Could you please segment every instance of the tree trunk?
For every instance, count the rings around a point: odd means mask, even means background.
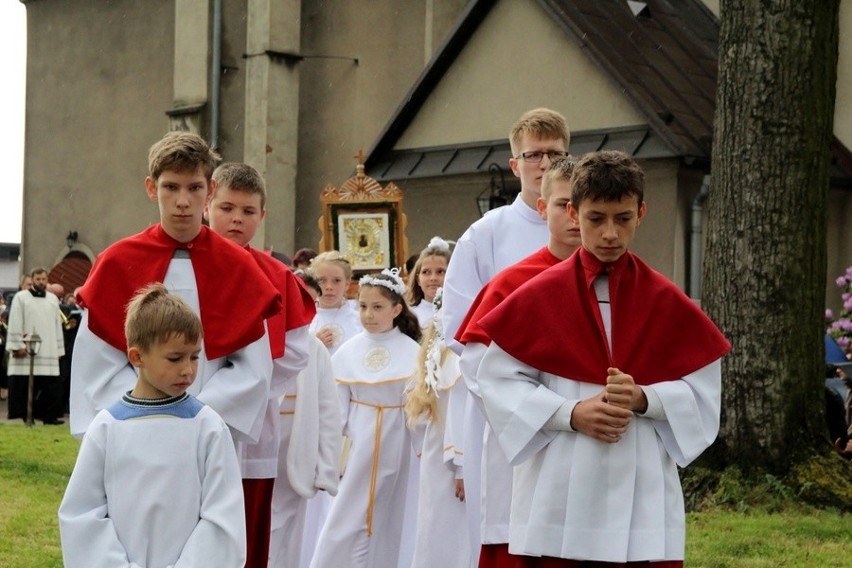
[[[708,234],[704,268],[704,307],[734,345],[731,353],[723,361],[723,398],[722,425],[716,455],[725,463],[784,472],[791,457],[805,446],[812,446],[825,430],[823,403],[823,348],[826,263],[826,209],[837,62],[839,0],[722,0],[719,51],[719,75],[712,164],[712,188],[708,204]]]

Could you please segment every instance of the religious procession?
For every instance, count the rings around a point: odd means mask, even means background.
[[[422,40],[393,49],[316,27],[332,18],[329,7],[302,5],[292,22],[211,0],[209,19],[193,17],[187,1],[163,9],[135,1],[98,10],[29,5],[30,32],[45,38],[53,17],[113,23],[135,35],[152,16],[175,25],[156,72],[169,68],[166,93],[127,94],[147,117],[166,103],[168,128],[143,128],[113,154],[136,191],[73,195],[88,205],[57,212],[58,222],[38,225],[25,215],[22,278],[2,307],[4,363],[0,378],[0,427],[68,433],[79,447],[55,510],[60,564],[67,567],[378,568],[680,568],[690,563],[694,485],[683,477],[690,465],[720,463],[782,471],[796,439],[807,435],[831,474],[828,497],[846,527],[845,479],[852,456],[852,275],[843,273],[844,295],[828,294],[827,276],[851,264],[852,128],[826,126],[811,183],[822,183],[824,219],[805,228],[822,246],[792,238],[785,267],[766,259],[781,255],[761,230],[791,221],[763,208],[753,222],[741,210],[767,199],[722,193],[751,175],[721,158],[716,89],[723,91],[719,3],[691,0],[678,8],[660,0],[430,2],[416,15],[382,16],[373,25]],[[748,308],[806,315],[773,321],[773,349],[751,350]],[[520,87],[507,88],[482,71],[507,46],[529,50],[513,73]],[[756,404],[746,382],[757,362],[776,373]],[[789,356],[810,379],[794,383],[780,361]],[[48,184],[25,181],[28,204],[44,196]],[[766,170],[762,177],[786,188],[791,173]],[[803,400],[799,414],[778,401],[781,392]],[[280,47],[262,45],[249,31],[264,28]],[[35,45],[30,58],[45,69],[46,46]],[[738,276],[779,281],[769,292]],[[48,243],[58,230],[66,241],[58,256]],[[357,99],[355,118],[343,119],[348,96]],[[483,85],[492,89],[494,109],[483,108]],[[193,39],[210,49],[194,61]],[[811,471],[799,486],[811,491],[817,475]],[[28,160],[37,161],[41,150],[28,141]],[[32,140],[46,140],[48,132],[35,125]]]

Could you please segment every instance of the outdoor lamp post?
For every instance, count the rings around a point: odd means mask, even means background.
[[[476,198],[477,206],[481,216],[483,216],[489,211],[498,207],[508,204],[507,189],[503,171],[497,163],[491,163],[487,169],[491,175],[489,186],[484,189]],[[498,174],[500,179],[498,187],[497,179]]]
[[[22,339],[30,359],[28,385],[27,411],[26,422],[27,427],[33,426],[33,405],[34,383],[34,360],[39,351],[42,342],[41,338],[34,330],[33,333]]]

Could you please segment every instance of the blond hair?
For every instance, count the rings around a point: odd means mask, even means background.
[[[552,184],[559,182],[570,182],[576,161],[570,156],[565,158],[559,158],[552,161],[543,175],[541,185],[541,196],[544,201],[548,201],[552,190]]]
[[[567,121],[562,114],[547,108],[536,108],[523,114],[510,130],[509,139],[513,158],[519,154],[523,137],[525,136],[536,139],[553,139],[562,140],[567,150],[570,140],[570,136]]]
[[[179,336],[191,343],[197,342],[204,335],[200,319],[186,302],[178,296],[170,293],[161,283],[154,283],[139,290],[133,297],[127,307],[127,314],[125,322],[125,334],[128,348],[133,347],[146,351],[156,344],[165,342],[174,336]]]
[[[212,179],[217,182],[217,190],[225,188],[246,193],[252,195],[259,195],[261,209],[265,209],[267,194],[264,179],[256,169],[246,163],[226,162],[219,165],[212,174]],[[212,195],[216,198],[216,193]]]
[[[406,392],[404,408],[409,426],[413,427],[418,421],[422,417],[429,421],[437,421],[441,419],[435,389],[428,386],[427,382],[426,361],[429,352],[432,348],[435,341],[442,341],[433,321],[424,330],[417,358],[417,370],[414,376],[412,388]],[[441,364],[443,365],[448,355],[449,349],[445,346],[441,346]]]
[[[166,134],[163,138],[152,145],[149,150],[148,159],[149,176],[156,181],[164,171],[187,172],[193,172],[201,168],[207,180],[211,179],[214,168],[221,158],[200,136],[189,132],[175,131]]]
[[[352,275],[352,268],[348,259],[338,251],[334,250],[330,250],[319,254],[312,259],[307,270],[311,276],[316,277],[316,269],[320,264],[327,263],[333,264],[342,268],[347,281],[351,279]]]

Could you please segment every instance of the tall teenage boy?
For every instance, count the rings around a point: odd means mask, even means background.
[[[547,108],[537,108],[524,113],[511,128],[509,138],[512,155],[508,165],[521,184],[521,192],[512,204],[491,211],[470,226],[459,239],[449,263],[444,283],[443,320],[448,347],[461,356],[463,347],[454,338],[474,299],[483,287],[495,274],[540,249],[548,240],[547,225],[536,210],[536,200],[540,197],[542,176],[552,160],[567,156],[569,137],[567,122],[561,114]],[[487,489],[492,496],[508,496],[511,485],[511,471],[503,455],[483,456],[483,439],[486,429],[485,420],[478,405],[469,397],[466,408],[463,462],[468,523],[475,563],[481,543],[499,544],[508,542],[508,518],[505,514],[490,515],[487,510],[480,512],[481,494]],[[468,385],[476,373],[476,367],[463,357],[459,365]],[[496,461],[503,465],[488,472],[483,464]],[[507,510],[507,503],[499,508]]]
[[[525,555],[523,567],[575,567],[586,561],[661,567],[683,566],[686,515],[676,466],[686,466],[714,441],[720,423],[721,358],[731,346],[704,313],[672,283],[627,250],[645,213],[643,172],[631,158],[619,151],[588,154],[578,161],[573,172],[570,216],[579,222],[583,246],[578,253],[521,286],[479,323],[492,339],[477,376],[487,416],[510,462],[515,465],[509,547],[511,554]]]
[[[116,242],[100,254],[77,299],[85,309],[76,341],[71,377],[71,434],[82,436],[98,411],[120,399],[135,383],[136,375],[127,358],[122,322],[125,308],[136,291],[153,282],[162,282],[169,291],[182,297],[199,315],[205,332],[196,380],[187,391],[218,412],[231,429],[235,441],[258,441],[268,400],[272,361],[264,321],[281,311],[281,297],[248,252],[201,224],[204,207],[215,186],[210,177],[219,157],[198,135],[173,131],[152,146],[149,152],[149,175],[145,180],[146,195],[159,206],[160,222],[135,235]]]

